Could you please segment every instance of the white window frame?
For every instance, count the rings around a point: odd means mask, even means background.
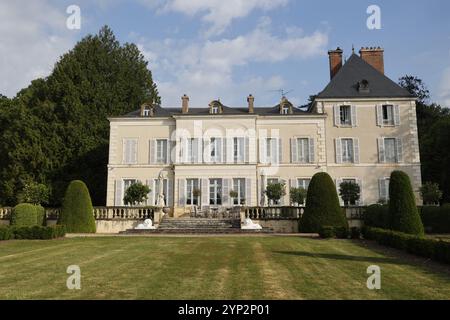
[[[210,178],[209,181],[209,186],[208,190],[209,194],[209,205],[214,206],[220,206],[223,204],[224,200],[222,196],[223,188],[223,179],[221,178]],[[213,197],[210,196],[213,195]]]
[[[123,158],[122,160],[123,164],[130,165],[137,164],[138,162],[138,157],[139,139],[137,138],[124,138],[122,143],[123,147]],[[127,143],[133,141],[135,142],[136,148],[134,158],[133,160],[130,158],[131,159],[127,159]],[[134,157],[133,156],[131,153],[130,156],[130,157]]]
[[[280,153],[280,147],[281,139],[277,137],[266,137],[265,140],[266,163],[269,164],[276,164],[280,163],[279,155]],[[273,154],[274,150],[275,148],[275,154]],[[275,147],[272,145],[275,144]]]
[[[339,106],[339,122],[340,126],[343,126],[348,127],[352,126],[352,106],[347,104],[344,104]],[[343,112],[343,108],[349,109],[348,110],[348,123],[342,121]]]
[[[236,198],[232,198],[233,205],[241,205],[241,201],[245,199],[246,195],[246,179],[244,178],[233,178],[232,181],[232,190],[238,193],[238,195]],[[237,184],[235,183],[236,181],[237,183]],[[243,181],[243,185],[242,183]]]
[[[385,137],[384,139],[383,137],[384,149],[384,162],[387,163],[397,163],[399,162],[398,155],[398,150],[397,139],[395,138],[389,137]],[[387,140],[395,141],[393,145],[394,147],[393,154],[394,152],[394,160],[392,161],[388,161],[387,156]]]
[[[197,206],[201,205],[200,204],[200,197],[194,197],[193,193],[194,189],[202,190],[200,188],[200,179],[196,178],[187,178],[186,180],[185,193],[185,199],[186,205]],[[194,200],[198,200],[196,204],[195,205]],[[191,203],[188,203],[189,200],[191,200]]]
[[[219,108],[218,106],[215,106],[211,107],[211,114],[219,114]]]
[[[123,201],[126,191],[131,185],[136,183],[140,181],[136,178],[122,178],[122,192],[120,201],[124,207],[125,206],[124,199]],[[126,184],[126,181],[133,181],[127,188]]]
[[[341,153],[342,163],[348,164],[349,163],[355,163],[355,143],[354,138],[350,138],[346,137],[344,138],[340,138],[341,148]],[[344,150],[346,150],[349,148],[344,148],[344,141],[348,141],[346,140],[350,140],[352,145],[351,152],[351,161],[345,160],[344,157]]]
[[[156,206],[157,204],[159,192],[159,190],[157,190],[159,181],[159,179],[155,178],[157,179],[153,179],[153,183],[154,187],[152,191],[151,189],[151,193],[153,194],[153,203],[150,205]],[[169,179],[165,178],[164,180],[163,178],[163,191],[164,199],[166,206],[168,206],[168,202],[169,186]]]
[[[155,159],[157,164],[163,164],[168,163],[169,146],[169,142],[168,139],[164,139],[163,138],[159,139],[155,139],[155,149],[156,155]],[[161,151],[159,146],[160,144],[161,142],[164,147],[165,144],[165,150],[163,150]],[[160,158],[160,153],[163,153],[161,154],[162,158]]]
[[[281,114],[284,115],[288,115],[289,113],[289,107],[285,106],[281,108],[283,109],[282,110]]]
[[[380,199],[378,200],[387,201],[385,202],[389,201],[389,187],[390,177],[383,177],[379,179],[379,197]],[[381,187],[380,183],[384,183],[384,186],[386,193],[385,197],[383,198]]]
[[[298,163],[310,163],[310,138],[308,137],[298,137],[296,138],[297,148],[297,155]],[[302,141],[303,141],[306,140],[306,146],[303,146],[301,142]],[[306,154],[303,154],[303,151],[304,151],[306,150]],[[303,147],[305,150],[302,150]]]
[[[245,138],[243,137],[234,137],[232,141],[233,141],[233,159],[234,163],[244,163],[245,161],[245,154],[246,150],[245,145]]]
[[[394,113],[395,106],[391,104],[383,104],[381,107],[382,114],[382,118],[383,126],[395,126]],[[386,108],[386,113],[388,117],[389,118],[385,119],[385,110]]]
[[[297,177],[295,181],[296,181],[296,187],[299,188],[303,188],[307,191],[309,187],[310,181],[311,183],[312,178],[301,177]],[[304,181],[302,182],[308,181],[307,185],[305,188],[305,183],[302,184],[304,185],[300,185],[300,181]]]

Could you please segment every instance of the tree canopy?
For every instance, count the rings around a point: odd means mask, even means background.
[[[85,181],[92,194],[93,204],[103,205],[106,197],[107,164],[108,160],[109,128],[108,117],[122,115],[137,109],[143,102],[160,103],[160,98],[147,63],[136,45],[128,43],[120,44],[109,27],[105,26],[95,35],[88,35],[76,44],[74,48],[60,58],[48,78],[34,80],[30,86],[20,91],[14,99],[0,97],[0,154],[0,205],[14,205],[27,180],[48,185],[53,192],[50,201],[52,205],[59,205],[65,189],[70,181],[77,179]]]

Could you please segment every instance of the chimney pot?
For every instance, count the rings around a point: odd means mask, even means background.
[[[333,79],[334,77],[342,67],[342,61],[343,51],[339,47],[335,50],[331,50],[328,52],[329,56],[330,70],[330,79]]]
[[[185,93],[182,97],[182,114],[187,114],[189,111],[189,98]]]

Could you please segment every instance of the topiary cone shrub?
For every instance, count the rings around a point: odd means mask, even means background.
[[[76,180],[70,183],[66,191],[61,212],[58,223],[65,226],[66,232],[71,233],[96,233],[96,227],[93,212],[93,208],[89,191],[84,182]]]
[[[317,173],[312,179],[309,185],[307,195],[305,211],[300,221],[299,228],[301,232],[310,233],[319,233],[323,226],[338,227],[343,227],[348,228],[348,223],[343,210],[340,206],[335,184],[329,174],[325,173]]]
[[[389,208],[390,226],[392,230],[399,231],[404,233],[422,236],[424,235],[424,229],[416,204],[416,200],[412,188],[409,176],[405,172],[399,171],[393,171],[390,177],[389,190]]]

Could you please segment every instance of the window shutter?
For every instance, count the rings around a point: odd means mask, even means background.
[[[204,149],[203,147],[204,155],[204,159],[205,163],[212,163],[213,161],[213,159],[211,159],[211,151],[212,149],[211,140],[209,137],[204,139]],[[218,150],[216,150],[216,154],[218,154]]]
[[[266,151],[266,138],[263,137],[259,139],[259,148],[260,158],[259,162],[265,164],[267,163],[266,156],[267,152]]]
[[[297,163],[298,161],[298,153],[297,138],[291,138],[291,163]]]
[[[234,140],[232,137],[228,137],[226,138],[227,142],[226,159],[226,163],[233,163],[234,161],[234,154],[233,150],[234,146]]]
[[[276,141],[278,141],[278,161],[275,163],[281,164],[283,160],[283,156],[282,139],[280,138]]]
[[[354,105],[352,105],[351,108],[351,123],[353,127],[357,127],[358,126],[357,111],[357,107]]]
[[[171,145],[171,141],[169,140],[165,140],[167,141],[166,158],[166,164],[170,164],[171,162],[171,152],[172,148]]]
[[[159,189],[160,187],[158,179],[155,179],[151,180],[152,185],[150,186],[151,190],[152,197],[151,200],[151,204],[152,206],[156,206],[158,201]]]
[[[358,138],[354,138],[353,140],[354,154],[354,163],[360,163],[360,153],[359,140]]]
[[[251,206],[252,204],[251,192],[252,188],[252,180],[249,178],[248,177],[245,181],[246,193],[245,198],[246,196],[245,202],[247,206]]]
[[[314,163],[315,161],[315,139],[313,138],[309,138],[309,161],[310,163]]]
[[[280,204],[281,206],[285,206],[285,201],[287,194],[283,196],[282,196],[280,200]],[[280,183],[284,184],[285,188],[287,187],[287,181],[283,179],[282,180],[281,178]]]
[[[184,207],[186,203],[186,180],[184,179],[178,179],[178,203],[179,207]]]
[[[230,198],[229,194],[230,190],[230,179],[226,178],[224,179],[223,180],[222,197],[223,201],[223,205],[225,206],[229,206],[230,204]]]
[[[397,162],[401,163],[402,161],[403,163],[403,147],[402,138],[398,138],[396,139],[397,149]]]
[[[136,140],[132,140],[131,145],[131,162],[132,164],[136,164],[137,162],[137,145],[138,141]]]
[[[384,138],[378,138],[378,147],[379,161],[380,163],[384,163],[385,161],[385,153],[384,142]]]
[[[333,107],[334,111],[334,125],[337,127],[341,126],[340,125],[340,106],[336,105]]]
[[[156,140],[150,140],[149,144],[150,156],[150,164],[156,164]]]
[[[245,163],[249,163],[250,161],[250,140],[248,136],[244,138],[245,144],[245,149],[244,159]]]
[[[336,159],[336,163],[338,164],[342,163],[342,149],[341,140],[342,139],[339,138],[335,139],[335,145]]]
[[[195,140],[197,147],[197,159],[196,163],[203,163],[203,140],[202,138],[198,138]]]
[[[204,178],[204,179],[201,180],[201,201],[202,205],[204,205],[208,206],[209,204],[209,180]]]
[[[395,105],[393,106],[394,120],[394,124],[395,126],[399,126],[400,124],[400,114],[399,105]]]
[[[377,126],[383,127],[383,118],[382,109],[382,105],[376,105],[376,112],[377,122]]]
[[[167,201],[167,206],[172,207],[173,205],[173,191],[174,193],[173,186],[174,182],[173,179],[169,178],[167,184],[168,182],[168,189],[167,193],[169,193],[166,195]]]
[[[387,198],[387,192],[386,183],[386,179],[382,178],[380,179],[379,180],[379,191],[380,199],[386,200]]]
[[[227,151],[227,142],[226,138],[221,138],[220,141],[221,147],[220,151],[221,155],[220,159],[221,163],[224,163],[226,161]]]
[[[123,182],[122,180],[116,180],[115,183],[115,206],[121,206],[123,202],[122,196]]]

